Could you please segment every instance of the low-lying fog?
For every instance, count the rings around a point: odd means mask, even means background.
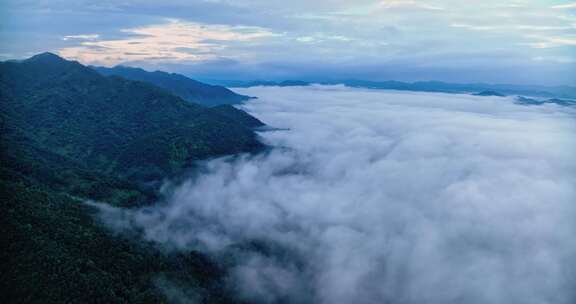
[[[228,158],[207,162],[204,173],[174,188],[166,202],[157,207],[138,210],[103,209],[102,219],[114,229],[138,228],[144,231],[144,238],[173,250],[198,250],[217,257],[239,246],[248,249],[238,251],[227,281],[239,297],[250,302],[322,303],[485,304],[576,303],[576,127],[573,109],[554,105],[526,106],[514,104],[512,98],[352,89],[341,86],[314,86],[310,87],[261,87],[238,90],[243,94],[259,97],[244,108],[269,125],[281,129],[261,133],[263,140],[275,148],[270,153],[254,157]]]

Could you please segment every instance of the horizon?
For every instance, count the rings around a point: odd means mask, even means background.
[[[521,0],[504,2],[492,0],[471,6],[468,1],[438,0],[364,0],[351,3],[339,0],[328,0],[315,2],[297,1],[287,5],[279,1],[173,1],[160,4],[144,0],[133,0],[121,2],[105,1],[94,4],[66,0],[56,1],[37,0],[24,2],[9,0],[1,4],[0,40],[5,41],[0,48],[0,60],[27,57],[47,50],[87,65],[108,66],[123,65],[177,73],[202,80],[261,80],[278,81],[292,79],[311,81],[332,81],[348,79],[375,81],[395,80],[404,82],[437,81],[452,83],[476,83],[521,85],[576,86],[576,3],[569,1],[535,1]]]
[[[248,84],[263,82],[269,82],[279,84],[283,82],[298,81],[306,82],[310,84],[329,85],[339,85],[337,84],[347,85],[347,82],[372,82],[381,84],[383,83],[396,82],[406,84],[433,83],[438,83],[452,85],[505,86],[553,88],[559,88],[563,87],[571,89],[576,89],[576,84],[572,85],[549,85],[527,84],[498,83],[480,82],[450,82],[438,80],[403,81],[391,79],[375,81],[367,79],[349,79],[321,80],[285,79],[274,80],[264,79],[247,79],[243,80],[223,79],[208,79],[196,77],[193,75],[188,75],[157,69],[148,69],[144,67],[127,65],[122,63],[108,67],[107,66],[89,65],[83,63],[77,60],[64,57],[59,54],[49,51],[47,51],[38,53],[26,58],[16,59],[5,59],[0,62],[19,61],[30,59],[37,56],[48,54],[57,56],[65,60],[78,62],[88,67],[92,67],[97,68],[101,67],[110,68],[129,68],[140,69],[149,72],[157,72],[170,73],[182,75],[191,79],[209,84],[227,86],[225,87],[235,88],[227,84],[234,83],[247,85]]]

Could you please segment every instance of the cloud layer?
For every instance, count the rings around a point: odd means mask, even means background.
[[[263,139],[277,148],[264,156],[217,159],[206,163],[203,172],[181,184],[169,186],[167,201],[155,207],[136,210],[103,208],[101,219],[116,230],[135,229],[143,232],[142,238],[176,251],[198,250],[214,256],[232,259],[228,281],[237,296],[250,302],[331,303],[451,303],[486,304],[573,303],[576,298],[576,242],[573,237],[576,226],[576,136],[574,110],[553,105],[527,107],[515,104],[510,98],[352,89],[338,86],[314,86],[286,88],[250,88],[240,93],[260,97],[245,106],[249,111],[270,125],[282,129],[262,133]]]

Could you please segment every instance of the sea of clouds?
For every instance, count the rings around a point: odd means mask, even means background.
[[[102,208],[101,218],[115,230],[138,229],[145,239],[175,251],[197,250],[216,257],[226,257],[229,268],[228,283],[240,299],[255,303],[386,303],[419,304],[478,303],[513,304],[576,303],[576,126],[574,109],[555,105],[527,106],[515,104],[513,98],[472,96],[463,94],[422,93],[354,89],[341,86],[312,86],[308,87],[260,87],[238,90],[243,94],[255,96],[244,108],[276,130],[261,132],[262,140],[275,148],[265,154],[213,160],[204,164],[200,173],[182,183],[168,187],[166,201],[154,207],[131,209]]]

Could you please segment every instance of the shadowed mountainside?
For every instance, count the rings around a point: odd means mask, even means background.
[[[149,72],[140,68],[136,68],[123,66],[117,66],[112,68],[102,67],[92,67],[97,71],[103,75],[111,76],[112,75],[119,76],[127,79],[147,82],[167,90],[185,100],[207,106],[214,106],[226,104],[238,104],[251,98],[243,95],[237,94],[227,88],[220,86],[206,84],[189,78],[183,75],[159,71]]]

